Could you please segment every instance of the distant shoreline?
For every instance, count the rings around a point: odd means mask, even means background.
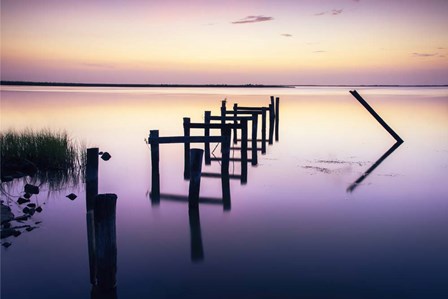
[[[323,85],[315,84],[283,85],[245,84],[125,84],[103,83],[78,83],[56,82],[43,82],[21,81],[1,81],[0,85],[19,86],[48,86],[71,87],[118,87],[141,88],[155,87],[160,88],[237,88],[283,88],[306,87],[448,87],[448,84],[444,85],[408,85],[392,84],[388,85],[376,84],[355,84],[351,85],[347,84],[340,85],[322,84]]]

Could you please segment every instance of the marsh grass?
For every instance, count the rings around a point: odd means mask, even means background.
[[[37,131],[27,129],[19,132],[12,130],[0,133],[0,149],[2,178],[6,173],[17,172],[24,172],[19,168],[25,164],[34,165],[36,172],[34,178],[42,182],[53,184],[55,188],[63,185],[78,178],[84,171],[86,158],[86,150],[84,145],[76,143],[69,138],[68,134],[64,131],[52,131],[48,129]]]

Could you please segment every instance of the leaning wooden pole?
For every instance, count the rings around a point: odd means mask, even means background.
[[[359,94],[356,90],[352,90],[354,91],[350,91],[350,92],[366,109],[383,127],[397,142],[402,143],[404,142],[398,134],[382,119],[366,101]]]

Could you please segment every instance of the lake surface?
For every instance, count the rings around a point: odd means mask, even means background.
[[[359,184],[352,185],[392,147],[395,141],[349,93],[349,88],[244,88],[86,88],[1,86],[1,130],[30,128],[64,130],[77,142],[109,152],[112,158],[99,164],[99,193],[117,193],[116,222],[117,254],[117,298],[448,298],[448,88],[360,88],[356,89],[403,139],[404,143],[385,159]],[[218,116],[222,100],[226,99],[229,110],[235,102],[242,106],[268,106],[271,95],[280,97],[280,122],[279,141],[267,147],[266,155],[259,154],[257,167],[249,165],[247,185],[231,179],[231,209],[225,211],[222,204],[200,204],[198,217],[192,221],[188,211],[188,203],[162,200],[158,206],[150,201],[151,175],[150,147],[145,143],[150,130],[158,129],[161,137],[183,135],[182,117],[191,117],[192,122],[203,122],[205,109]],[[45,207],[32,217],[38,228],[7,239],[12,245],[8,248],[1,247],[1,298],[100,298],[90,291],[85,185],[81,179],[55,191],[43,183],[40,193],[32,199]],[[161,192],[187,196],[189,183],[183,179],[183,145],[160,145],[160,168]],[[18,215],[19,207],[14,201],[22,193],[24,181],[20,180],[12,184],[3,184],[2,200]],[[221,198],[221,181],[215,178],[201,178],[201,196]],[[220,165],[214,161],[211,166],[203,165],[203,171],[220,173]],[[231,162],[230,173],[239,174],[240,164]],[[64,196],[71,192],[79,195],[73,202]],[[192,135],[201,135],[202,130],[192,131]]]

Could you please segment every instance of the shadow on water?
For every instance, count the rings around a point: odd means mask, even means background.
[[[350,193],[354,191],[362,182],[365,178],[369,176],[377,167],[395,151],[403,142],[404,141],[397,141],[394,145],[385,152],[376,162],[372,164],[372,166],[368,169],[354,182],[348,187],[346,191]]]

